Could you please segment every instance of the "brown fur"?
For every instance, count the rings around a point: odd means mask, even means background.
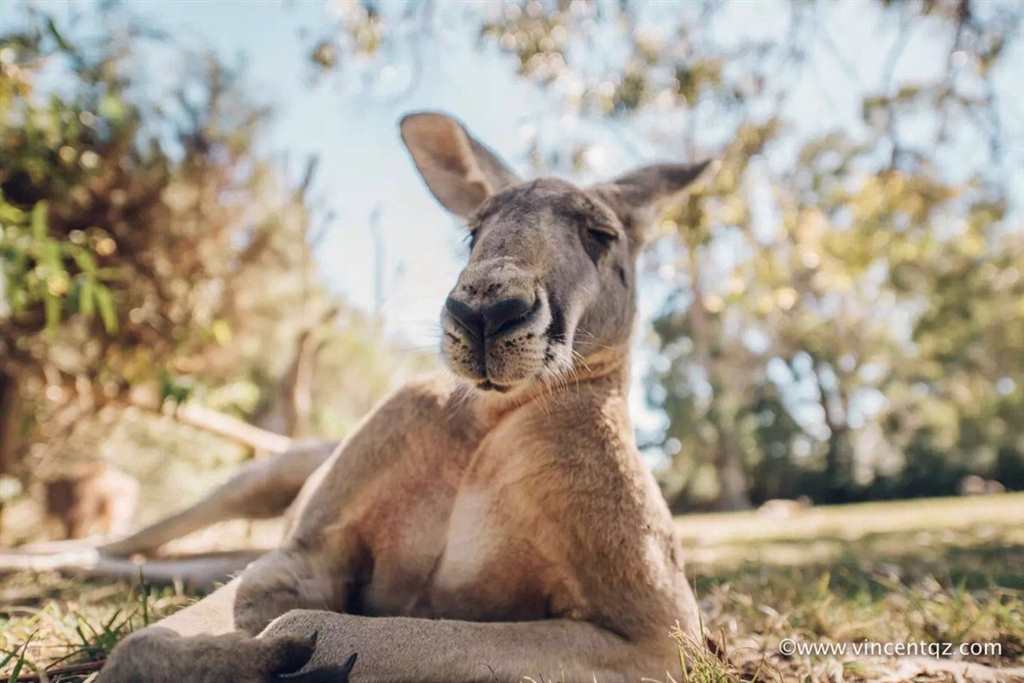
[[[429,187],[444,205],[469,221],[474,234],[472,253],[442,315],[442,353],[453,374],[413,381],[383,402],[306,483],[295,507],[293,524],[284,543],[213,595],[126,640],[115,652],[100,681],[269,681],[282,672],[297,669],[313,651],[304,680],[345,680],[348,656],[358,653],[352,681],[517,681],[525,675],[571,681],[639,680],[642,676],[661,678],[679,662],[667,634],[676,622],[698,638],[698,610],[685,577],[669,511],[635,447],[627,406],[629,333],[634,311],[634,260],[642,239],[642,211],[688,184],[704,166],[661,166],[586,191],[554,178],[523,183],[450,117],[418,113],[403,120],[402,135]]]

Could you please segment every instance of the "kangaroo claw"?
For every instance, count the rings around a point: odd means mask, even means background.
[[[350,673],[356,662],[357,654],[353,653],[343,665],[318,669],[301,673],[283,674],[276,676],[275,680],[284,683],[347,683]]]

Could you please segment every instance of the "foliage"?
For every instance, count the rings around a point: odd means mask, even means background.
[[[237,297],[234,287],[245,271],[264,258],[279,215],[251,211],[244,193],[266,180],[267,171],[251,159],[251,136],[265,113],[238,99],[229,74],[213,61],[191,84],[200,88],[195,102],[179,101],[187,116],[161,115],[134,101],[124,53],[111,47],[73,47],[52,21],[37,16],[26,32],[4,36],[2,43],[4,92],[15,91],[0,113],[3,166],[0,176],[5,309],[0,325],[4,375],[17,379],[22,400],[33,401],[42,383],[52,404],[70,394],[96,402],[113,399],[135,385],[229,340],[232,331],[226,317]],[[75,85],[67,93],[35,92],[34,83],[55,70]],[[171,128],[172,140],[162,140],[160,127]]]

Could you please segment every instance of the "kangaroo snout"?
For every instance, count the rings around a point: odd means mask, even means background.
[[[443,338],[442,351],[449,365],[457,373],[476,382],[485,381],[483,387],[510,386],[539,372],[544,356],[544,331],[551,322],[545,291],[528,272],[511,263],[496,263],[492,262],[472,265],[465,270],[445,302],[442,317]]]
[[[527,321],[538,306],[539,300],[536,281],[526,269],[506,258],[486,260],[469,266],[465,269],[445,302],[445,313],[475,342],[481,342],[513,330]]]
[[[515,296],[500,299],[477,308],[454,295],[450,295],[445,304],[446,311],[459,326],[476,341],[481,341],[485,338],[496,336],[514,329],[526,321],[535,308],[537,300],[535,295]]]

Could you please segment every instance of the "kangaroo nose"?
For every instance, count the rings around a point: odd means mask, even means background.
[[[485,323],[485,332],[488,337],[514,328],[528,315],[534,303],[523,298],[513,297],[504,299],[484,307],[481,313]]]
[[[450,296],[446,299],[445,308],[454,321],[475,339],[482,339],[483,335],[484,322],[483,317],[470,306],[459,300]]]
[[[475,339],[481,340],[486,336],[492,336],[511,329],[527,317],[533,307],[533,303],[525,298],[511,297],[484,306],[478,310],[458,299],[448,296],[445,306],[450,316]]]

